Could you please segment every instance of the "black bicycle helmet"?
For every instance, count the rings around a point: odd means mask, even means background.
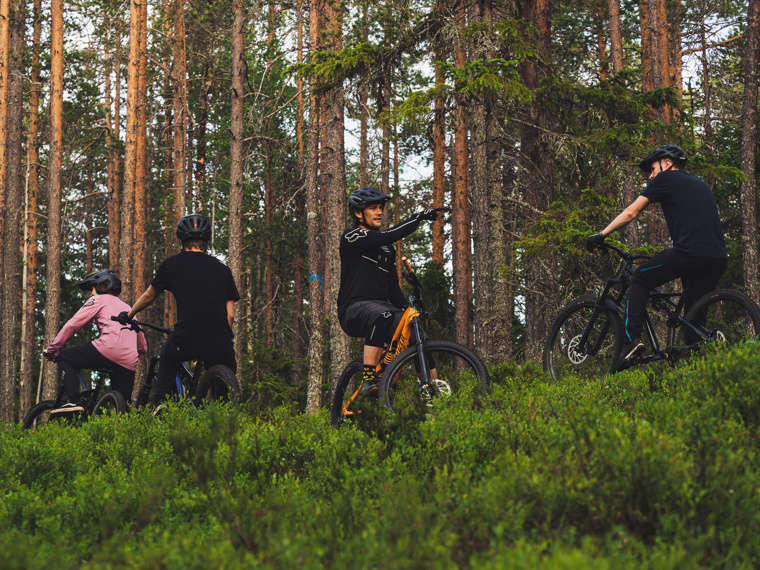
[[[191,239],[199,239],[205,242],[209,242],[211,235],[211,225],[207,218],[200,214],[189,214],[181,219],[178,224],[176,234],[178,238],[181,242]]]
[[[680,169],[686,164],[687,160],[686,154],[679,146],[668,144],[656,148],[645,158],[640,162],[639,166],[644,173],[649,174],[652,168],[652,164],[657,161],[667,158],[671,159],[676,166]]]
[[[105,270],[101,271],[94,271],[87,275],[82,281],[78,283],[79,288],[85,291],[90,291],[94,286],[98,294],[110,294],[116,296],[120,295],[122,283],[119,277],[110,270]]]
[[[366,187],[358,189],[351,194],[348,199],[349,211],[351,214],[364,210],[367,206],[380,203],[383,204],[389,201],[390,197],[374,188]]]

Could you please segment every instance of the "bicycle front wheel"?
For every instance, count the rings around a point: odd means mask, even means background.
[[[352,362],[345,368],[338,381],[333,398],[331,408],[331,422],[334,427],[338,427],[346,422],[354,420],[356,415],[361,413],[360,406],[360,397],[349,404],[350,401],[362,384],[363,378],[363,363],[357,360]]]
[[[213,365],[203,375],[199,381],[195,396],[195,404],[198,405],[203,402],[209,402],[213,401],[237,403],[240,397],[241,391],[235,375],[230,368],[224,365]]]
[[[590,328],[585,344],[580,346],[583,334],[594,315],[597,299],[593,297],[582,297],[569,303],[559,314],[551,326],[544,346],[543,361],[544,371],[550,374],[556,382],[573,375],[583,379],[600,379],[610,372],[617,361],[623,344],[623,327],[619,316],[611,309],[603,309],[598,312]]]
[[[397,356],[388,366],[382,375],[380,389],[380,399],[388,409],[395,413],[407,411],[412,414],[425,415],[436,399],[468,391],[473,394],[476,400],[485,395],[489,385],[489,378],[485,366],[478,356],[467,348],[456,343],[444,341],[430,341],[425,344],[425,354],[431,378],[425,379],[421,377],[417,350],[415,346],[407,349]]]
[[[93,410],[93,416],[103,415],[107,415],[115,413],[125,413],[127,410],[126,402],[123,396],[120,392],[113,390],[108,390],[97,402]]]
[[[23,429],[37,429],[47,424],[50,420],[50,412],[55,406],[55,400],[47,400],[39,403],[32,407],[25,417],[22,425]]]
[[[682,326],[679,335],[679,341],[690,347],[716,342],[723,342],[732,344],[745,340],[756,339],[760,334],[760,309],[752,299],[739,291],[731,290],[716,290],[700,298],[690,310],[685,319],[699,330],[699,336],[686,326]]]

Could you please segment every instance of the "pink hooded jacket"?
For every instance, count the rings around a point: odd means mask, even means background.
[[[121,311],[130,311],[130,306],[115,296],[108,294],[91,296],[81,308],[62,328],[54,340],[48,347],[46,352],[55,353],[80,329],[94,318],[100,334],[98,338],[92,341],[92,345],[106,358],[130,370],[135,370],[138,356],[147,352],[147,344],[143,332],[136,333],[111,320],[111,316],[117,316]]]

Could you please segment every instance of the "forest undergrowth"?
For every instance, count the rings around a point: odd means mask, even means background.
[[[760,481],[758,431],[760,424],[760,351],[755,343],[711,353],[674,369],[666,365],[626,371],[597,381],[551,383],[536,365],[503,364],[492,369],[492,393],[477,406],[468,395],[437,405],[431,420],[371,413],[359,426],[331,429],[327,412],[305,416],[286,406],[263,412],[216,407],[200,411],[175,406],[159,418],[136,413],[94,419],[78,427],[51,425],[32,433],[13,426],[0,432],[0,568],[239,568],[243,567],[366,568],[754,568],[760,561]]]

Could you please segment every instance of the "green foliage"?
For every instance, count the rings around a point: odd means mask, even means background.
[[[379,405],[355,428],[330,429],[326,414],[298,415],[283,406],[256,418],[233,408],[212,406],[200,412],[173,404],[158,418],[142,414],[95,418],[77,428],[53,425],[35,432],[22,432],[17,425],[1,431],[0,565],[4,568],[153,567],[361,567],[611,568],[756,567],[760,552],[758,508],[758,432],[760,425],[760,355],[755,343],[719,350],[677,368],[635,369],[592,382],[549,383],[537,365],[505,363],[491,369],[492,393],[479,408],[466,396],[436,405],[433,421],[423,421],[411,411],[409,417],[388,416]]]

